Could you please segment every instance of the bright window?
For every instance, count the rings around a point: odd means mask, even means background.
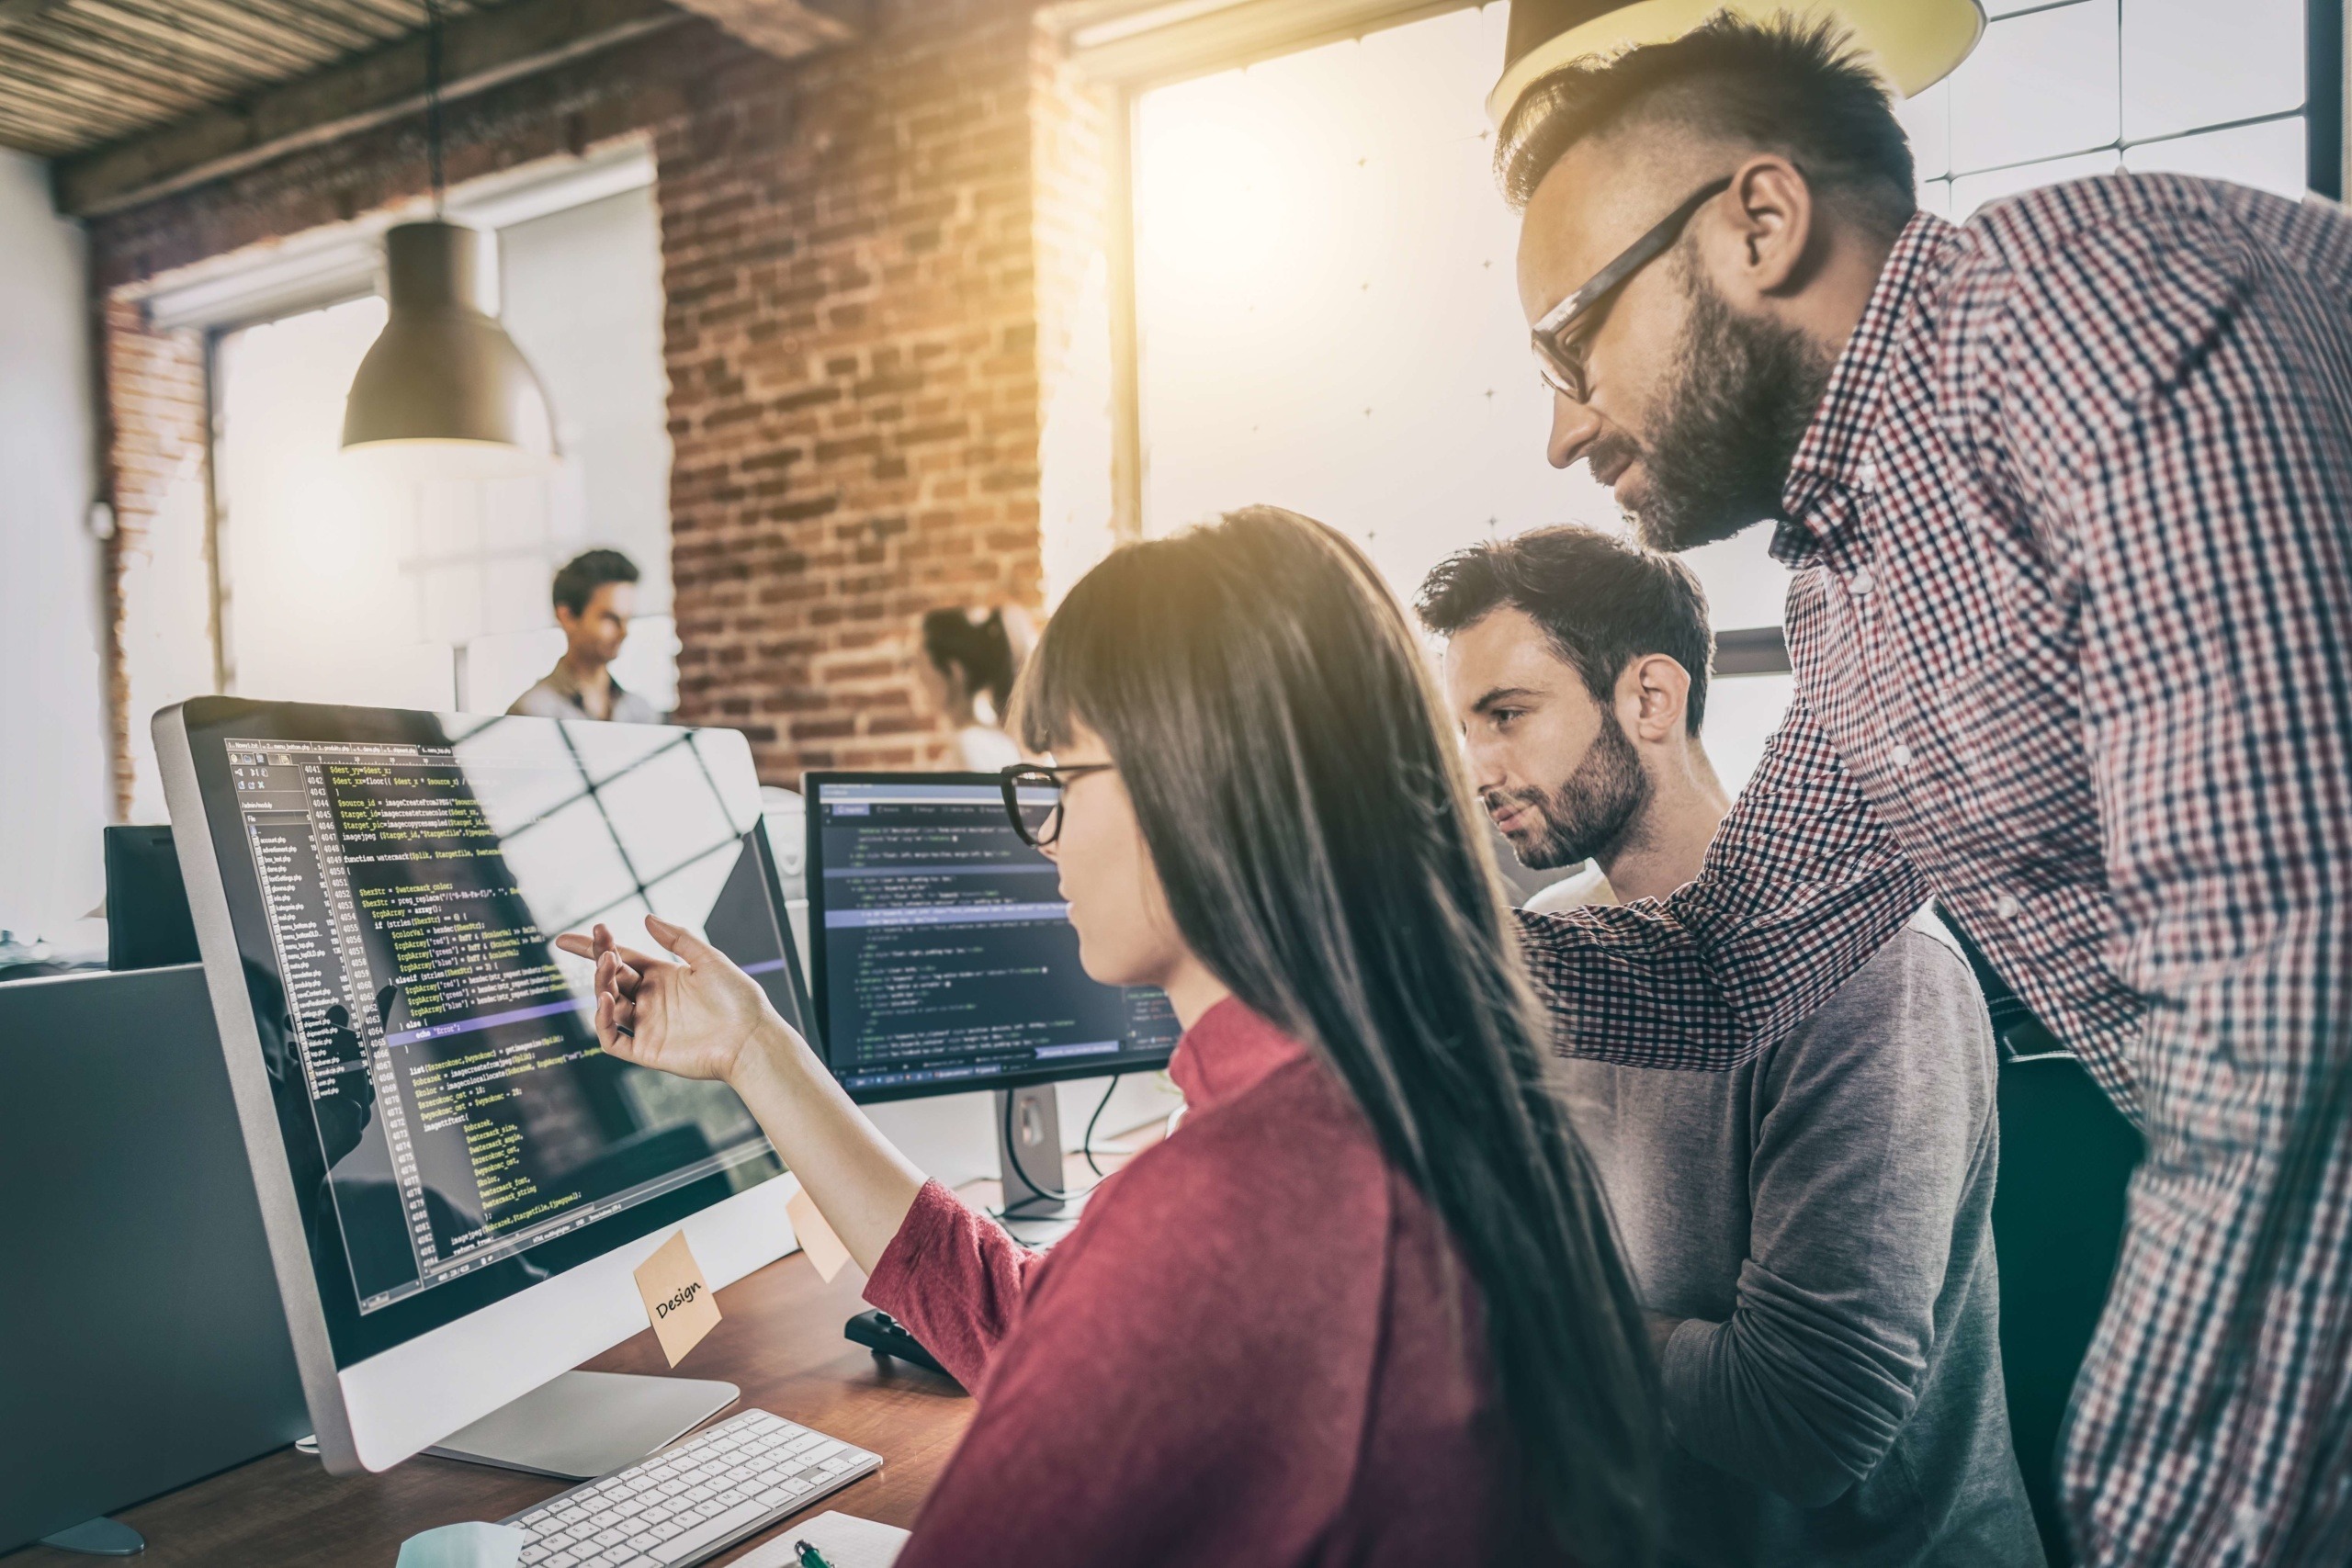
[[[1948,80],[1904,107],[1918,156],[1924,204],[1962,219],[1983,203],[2049,182],[2123,169],[2200,174],[2300,197],[2305,190],[2305,0],[2069,0],[2056,5],[1992,0],[1986,34],[1974,52]]]
[[[1504,6],[1491,4],[1143,94],[1136,107],[1134,172],[1144,528],[1157,535],[1250,502],[1277,502],[1331,523],[1362,543],[1403,597],[1444,553],[1476,539],[1565,521],[1615,526],[1614,502],[1582,471],[1554,472],[1542,456],[1548,410],[1530,365],[1511,275],[1516,222],[1495,193],[1483,99],[1503,59]],[[1991,0],[1986,37],[1951,79],[1903,107],[1928,208],[1962,216],[1984,200],[2050,181],[2122,167],[2189,171],[2300,195],[2304,185],[2302,0]],[[1767,555],[1768,529],[1692,554],[1718,629],[1780,625],[1787,576]],[[1709,746],[1730,788],[1746,780],[1790,696],[1785,676],[1723,680],[1710,701]]]
[[[1145,530],[1158,535],[1251,502],[1281,504],[1331,524],[1360,542],[1406,599],[1442,556],[1474,540],[1566,521],[1618,527],[1614,500],[1579,468],[1561,474],[1544,457],[1549,407],[1530,360],[1512,279],[1517,221],[1496,193],[1483,100],[1503,58],[1504,6],[1459,12],[1144,94],[1137,107],[1135,169]],[[1779,625],[1787,575],[1768,555],[1765,529],[1692,554],[1718,628]],[[1787,699],[1784,679],[1724,679],[1711,698],[1710,748],[1729,788],[1745,780]]]
[[[355,370],[385,321],[384,302],[373,296],[223,334],[216,348],[218,501],[224,660],[232,691],[254,696],[499,711],[548,670],[562,649],[548,601],[551,574],[565,558],[592,544],[621,547],[641,569],[638,623],[616,674],[664,708],[673,702],[675,643],[669,619],[668,446],[658,234],[651,190],[639,188],[505,228],[499,232],[501,320],[540,377],[554,411],[562,458],[550,475],[514,479],[389,482],[338,453],[343,404]]]

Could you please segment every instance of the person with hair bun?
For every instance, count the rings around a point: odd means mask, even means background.
[[[1022,761],[1022,749],[1003,727],[1014,683],[1034,637],[1026,614],[1018,606],[999,606],[985,612],[944,608],[926,613],[921,624],[922,657],[916,661],[918,677],[934,707],[955,729],[958,766],[968,771],[994,772]]]

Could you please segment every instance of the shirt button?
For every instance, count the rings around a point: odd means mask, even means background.
[[[1856,488],[1864,491],[1874,491],[1878,482],[1878,472],[1874,461],[1864,459],[1854,469],[1854,481]]]
[[[1996,897],[1993,908],[1996,917],[2005,920],[2014,919],[2021,913],[2022,905],[2015,896],[2005,892]]]
[[[1890,759],[1896,768],[1907,768],[1912,761],[1912,753],[1907,745],[1898,742],[1892,746],[1889,752]]]

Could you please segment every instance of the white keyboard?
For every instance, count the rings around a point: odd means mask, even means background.
[[[582,1484],[501,1522],[526,1530],[533,1538],[519,1560],[529,1568],[578,1568],[631,1565],[668,1568],[696,1562],[881,1467],[880,1457],[754,1408],[698,1431],[629,1468]]]

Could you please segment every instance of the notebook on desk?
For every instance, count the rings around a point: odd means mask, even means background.
[[[833,1568],[891,1568],[910,1533],[907,1530],[835,1511],[828,1511],[805,1520],[788,1522],[776,1537],[739,1561],[734,1568],[797,1568],[797,1542],[806,1540],[822,1553]]]

